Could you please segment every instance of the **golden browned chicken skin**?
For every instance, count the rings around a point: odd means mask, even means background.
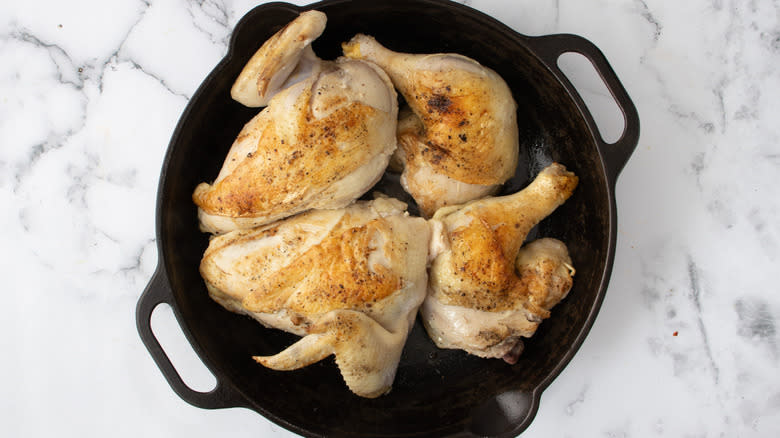
[[[424,296],[427,282],[426,264],[430,231],[428,224],[424,219],[407,215],[403,202],[389,198],[380,198],[373,201],[360,201],[344,209],[315,210],[250,230],[238,230],[212,238],[201,262],[200,271],[212,298],[229,310],[251,316],[266,326],[281,329],[303,336],[301,340],[276,355],[255,358],[261,365],[278,370],[299,369],[333,354],[349,389],[362,397],[377,397],[391,388],[403,346]]]
[[[460,204],[490,194],[514,174],[518,158],[518,131],[516,119],[516,105],[507,84],[496,72],[467,57],[455,54],[410,54],[395,52],[384,47],[372,37],[360,34],[342,46],[347,57],[372,61],[386,71],[395,86],[409,105],[410,111],[402,113],[398,131],[399,157],[405,168],[401,180],[405,188],[414,198],[424,215],[429,217],[439,208],[446,205]]]
[[[434,342],[441,348],[459,348],[477,356],[503,358],[512,364],[516,361],[522,347],[520,338],[532,336],[541,320],[549,316],[549,310],[565,296],[571,287],[574,270],[565,245],[554,239],[542,239],[521,247],[529,231],[571,196],[578,182],[577,177],[558,163],[546,167],[525,190],[508,196],[487,198],[462,205],[441,208],[431,221],[435,229],[431,247],[431,263],[428,294],[421,310],[424,325]]]
[[[269,105],[243,127],[234,142],[215,181],[211,184],[202,183],[194,191],[193,200],[198,207],[201,229],[215,234],[261,225],[313,208],[338,208],[346,206],[364,193],[378,181],[396,147],[397,97],[389,78],[380,68],[369,62],[341,58],[335,61],[323,61],[316,57],[309,44],[325,29],[325,15],[316,11],[309,11],[302,14],[263,45],[245,67],[233,87],[232,97],[248,105]]]

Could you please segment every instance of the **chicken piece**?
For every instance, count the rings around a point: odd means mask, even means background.
[[[319,11],[312,10],[304,12],[265,42],[261,48],[250,58],[231,88],[231,97],[247,107],[259,107],[266,106],[273,95],[312,74],[321,62],[311,49],[311,43],[324,32],[327,21],[326,15]]]
[[[261,225],[314,208],[342,208],[368,191],[381,177],[396,146],[397,95],[387,75],[373,63],[343,58],[325,62],[316,57],[309,44],[325,29],[325,15],[316,11],[309,11],[302,14],[263,45],[248,63],[233,86],[232,97],[247,105],[269,105],[245,125],[236,138],[215,181],[211,184],[199,183],[193,194],[202,230],[217,234]]]
[[[405,166],[400,180],[407,192],[411,194],[426,217],[430,217],[437,209],[447,205],[460,204],[489,195],[514,174],[517,165],[519,144],[515,102],[505,81],[494,71],[467,57],[455,54],[410,54],[394,52],[382,46],[372,37],[360,34],[341,47],[347,57],[372,61],[385,70],[395,86],[404,97],[411,110],[399,123],[399,157]]]
[[[515,363],[522,349],[521,337],[530,337],[543,319],[549,317],[551,308],[566,296],[572,285],[573,267],[565,244],[554,239],[541,239],[522,246],[528,232],[570,197],[579,179],[560,164],[554,163],[543,170],[525,190],[507,196],[487,198],[462,205],[441,208],[432,219],[433,233],[428,293],[420,313],[428,333],[438,347],[461,349],[480,357],[502,358],[509,363]]]
[[[426,263],[430,232],[428,223],[422,218],[409,216],[402,201],[390,198],[379,198],[372,201],[360,201],[344,209],[311,211],[272,224],[249,230],[239,230],[213,237],[202,259],[200,270],[212,298],[229,310],[251,316],[266,326],[281,329],[304,337],[277,355],[254,358],[262,365],[277,370],[292,370],[304,367],[333,354],[347,386],[358,396],[373,398],[386,393],[391,387],[404,345],[425,295],[427,280]]]

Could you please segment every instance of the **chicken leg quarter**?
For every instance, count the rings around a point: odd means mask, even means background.
[[[566,246],[558,240],[543,238],[521,247],[528,231],[570,197],[578,182],[577,177],[559,164],[554,163],[543,170],[527,188],[512,195],[479,200],[459,206],[441,208],[431,221],[434,229],[431,250],[433,260],[430,270],[428,295],[421,309],[423,322],[432,340],[441,348],[457,348],[485,358],[502,358],[510,363],[515,363],[522,347],[521,337],[531,337],[542,319],[547,318],[552,307],[565,297],[572,285],[573,268]]]
[[[212,298],[229,310],[251,316],[266,326],[280,329],[303,336],[299,341],[278,354],[254,358],[262,365],[277,370],[292,370],[307,366],[333,354],[347,386],[360,397],[376,397],[388,391],[393,381],[403,348],[425,294],[427,279],[426,264],[430,234],[429,225],[424,219],[407,215],[404,202],[389,198],[380,198],[373,201],[360,201],[343,209],[315,210],[250,230],[237,230],[212,239],[202,259],[200,270]]]
[[[396,147],[397,96],[390,80],[382,70],[370,62],[340,58],[335,61],[322,61],[312,52],[311,43],[324,31],[326,18],[322,12],[306,11],[266,42],[250,60],[236,81],[231,92],[234,99],[248,106],[267,106],[242,128],[228,153],[221,170],[212,184],[201,183],[194,191],[193,200],[197,206],[201,229],[215,234],[261,225],[314,208],[339,208],[345,206],[363,194],[378,181]]]
[[[394,52],[382,46],[372,37],[359,34],[341,47],[347,57],[372,61],[387,72],[394,85],[404,97],[412,111],[403,113],[398,132],[399,157],[404,166],[401,183],[417,202],[423,215],[429,217],[441,206],[459,204],[491,194],[514,174],[518,159],[518,132],[516,116],[516,104],[506,83],[496,72],[467,57],[455,54],[410,54]]]

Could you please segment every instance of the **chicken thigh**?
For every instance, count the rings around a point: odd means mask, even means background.
[[[372,201],[360,201],[343,209],[315,210],[250,230],[238,230],[212,238],[202,260],[200,270],[212,298],[229,310],[251,316],[266,326],[281,329],[304,337],[277,355],[254,358],[262,365],[277,370],[292,370],[307,366],[333,354],[347,386],[357,395],[372,398],[383,394],[391,388],[403,347],[425,295],[427,280],[426,265],[430,232],[428,223],[422,218],[408,216],[403,202],[390,198],[379,198]]]
[[[322,12],[309,11],[303,13],[265,43],[250,60],[235,82],[231,94],[237,101],[250,106],[268,105],[244,126],[235,140],[215,181],[198,185],[193,194],[202,230],[216,234],[265,224],[313,208],[338,208],[346,206],[371,188],[381,177],[396,146],[397,96],[388,76],[373,63],[343,58],[332,61],[319,60],[309,44],[323,32],[326,18]]]
[[[574,271],[566,246],[558,240],[546,238],[522,246],[528,232],[570,197],[578,182],[577,177],[555,162],[543,170],[525,190],[506,196],[481,199],[461,206],[451,206],[440,209],[431,221],[433,229],[428,295],[420,310],[423,322],[432,340],[441,348],[462,349],[477,356],[489,358],[502,358],[510,363],[515,363],[522,349],[521,337],[530,337],[543,319],[549,317],[550,309],[570,291]]]
[[[491,194],[514,174],[518,159],[518,131],[516,117],[516,104],[506,83],[496,72],[467,57],[455,54],[410,54],[394,52],[382,46],[372,37],[360,34],[342,46],[345,55],[350,58],[372,61],[386,71],[395,86],[404,97],[411,110],[404,114],[399,124],[399,157],[404,166],[400,182],[416,201],[423,215],[430,217],[440,206],[460,204]]]

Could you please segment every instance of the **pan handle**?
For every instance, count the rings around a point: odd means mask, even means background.
[[[640,127],[639,117],[636,108],[625,89],[604,55],[592,42],[582,37],[571,34],[557,34],[537,37],[530,37],[529,41],[535,52],[570,93],[585,116],[586,122],[594,134],[599,148],[604,158],[606,171],[613,184],[636,147],[639,139]],[[570,52],[578,53],[586,57],[591,63],[605,84],[623,114],[624,120],[624,129],[620,138],[614,144],[606,143],[601,135],[593,118],[576,89],[559,67],[558,60],[561,55]]]
[[[175,393],[188,403],[201,408],[212,409],[235,407],[244,407],[245,403],[243,397],[217,377],[216,387],[207,393],[193,390],[184,382],[160,344],[153,332],[151,326],[151,319],[152,313],[157,306],[163,303],[167,303],[173,307],[173,296],[167,276],[163,267],[159,266],[139,299],[136,310],[136,323],[140,337],[157,365]],[[174,312],[178,321],[180,316]]]

